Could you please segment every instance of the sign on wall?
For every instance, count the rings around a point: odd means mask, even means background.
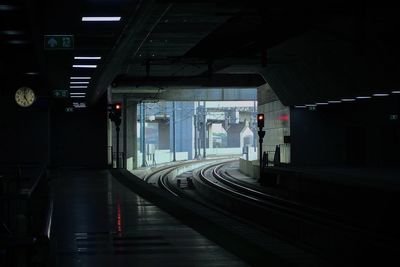
[[[51,50],[60,50],[73,49],[74,47],[74,36],[72,35],[44,35],[44,49]]]

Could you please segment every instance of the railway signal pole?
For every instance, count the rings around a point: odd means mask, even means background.
[[[265,135],[265,131],[263,131],[264,123],[264,114],[261,113],[257,115],[257,124],[259,129],[258,133],[259,139],[259,162],[260,160],[259,167],[259,179],[261,179],[263,172],[263,158],[262,147],[263,139]]]

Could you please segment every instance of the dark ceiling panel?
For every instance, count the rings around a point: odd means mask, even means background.
[[[37,75],[38,69],[38,63],[32,38],[32,31],[29,18],[29,13],[24,1],[17,0],[13,1],[0,2],[0,75],[2,82],[2,89],[15,90],[20,86],[34,86],[40,88],[40,84],[41,80],[39,75]]]
[[[40,71],[48,81],[41,86],[49,94],[52,89],[68,89],[70,76],[92,76],[91,83],[87,91],[91,102],[96,102],[117,75],[123,74],[140,78],[201,76],[208,77],[225,69],[238,69],[242,72],[260,71],[267,77],[272,88],[284,103],[289,104],[332,96],[360,93],[399,86],[399,63],[400,57],[398,31],[400,27],[399,8],[370,8],[365,5],[342,8],[331,8],[327,2],[318,6],[275,6],[271,3],[256,1],[199,0],[193,1],[84,0],[76,1],[30,0],[15,0],[11,6],[3,2],[0,7],[0,75],[28,82],[34,77],[24,78],[27,71]],[[43,46],[43,36],[48,34],[71,34],[75,36],[75,50],[53,51],[45,50]],[[102,56],[96,69],[72,69],[73,56]],[[81,16],[122,16],[121,21],[114,23],[86,23],[81,21]],[[80,63],[92,63],[86,59]]]
[[[37,46],[42,50],[42,63],[44,71],[48,77],[47,90],[49,95],[51,90],[60,89],[69,89],[70,85],[70,76],[86,76],[93,77],[90,82],[88,90],[83,90],[89,92],[91,84],[95,82],[95,75],[107,60],[107,56],[117,41],[131,13],[136,7],[137,1],[133,0],[115,1],[77,1],[73,2],[69,1],[41,1],[37,0],[35,5],[36,11],[36,18],[38,21],[38,31],[40,35]],[[43,48],[43,35],[74,35],[74,49],[70,50],[47,50]],[[120,16],[121,20],[117,22],[82,22],[82,16]],[[102,60],[74,60],[74,56],[100,56]],[[79,68],[73,68],[72,64],[96,64],[97,68],[93,69]]]

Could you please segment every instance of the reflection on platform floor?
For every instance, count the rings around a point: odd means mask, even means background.
[[[239,258],[231,254],[190,228],[184,225],[155,206],[117,182],[107,171],[74,171],[62,171],[52,182],[52,187],[55,198],[55,214],[52,232],[52,254],[54,258],[54,266],[62,267],[87,266],[191,266],[247,266]]]

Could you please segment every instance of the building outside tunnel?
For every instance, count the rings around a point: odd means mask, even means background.
[[[206,156],[221,156],[225,155],[236,156],[241,156],[250,160],[257,160],[257,143],[255,114],[257,106],[255,101],[229,101],[225,102],[207,101],[161,101],[156,103],[148,102],[136,104],[136,116],[123,125],[121,131],[125,132],[125,126],[127,129],[126,135],[120,135],[120,139],[127,139],[120,142],[120,156],[125,162],[127,168],[131,170],[143,165],[147,166],[174,161],[175,153],[175,160],[188,160],[204,158],[204,147]],[[110,146],[115,153],[116,135],[115,125],[109,122]],[[124,145],[126,142],[126,149],[136,147],[136,154],[125,155]],[[114,152],[112,165],[116,165],[116,156]],[[127,112],[132,111],[129,102],[126,108]],[[131,131],[127,130],[136,127],[136,135]],[[143,110],[145,121],[141,121]],[[146,156],[143,160],[143,150]],[[144,126],[144,139],[142,128]],[[250,156],[242,156],[248,153]]]

